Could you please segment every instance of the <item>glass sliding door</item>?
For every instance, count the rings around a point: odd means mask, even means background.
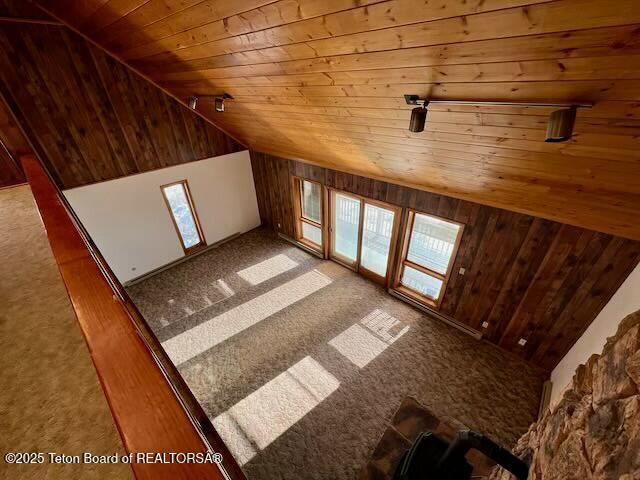
[[[386,278],[388,269],[392,241],[394,232],[395,216],[395,211],[369,203],[365,199],[363,222],[360,267],[382,278]]]
[[[353,268],[360,273],[382,284],[386,284],[390,271],[390,258],[394,249],[400,209],[384,203],[372,200],[359,196],[331,190],[330,202],[331,222],[330,253],[332,258]]]
[[[332,197],[331,256],[348,265],[356,266],[358,261],[359,253],[360,230],[361,218],[361,199],[336,191],[332,191]]]

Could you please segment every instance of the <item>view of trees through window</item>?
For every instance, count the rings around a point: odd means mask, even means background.
[[[196,246],[202,242],[193,212],[192,211],[184,181],[170,185],[164,186],[162,190],[167,202],[179,233],[185,250]]]

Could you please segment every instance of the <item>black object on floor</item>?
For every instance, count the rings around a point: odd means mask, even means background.
[[[529,468],[527,464],[507,450],[499,446],[483,435],[469,430],[458,432],[457,437],[450,444],[431,432],[424,432],[420,434],[411,447],[405,454],[398,465],[393,478],[395,480],[469,480],[472,476],[473,468],[464,455],[471,449],[475,449],[481,452],[515,475],[520,480],[527,480]]]

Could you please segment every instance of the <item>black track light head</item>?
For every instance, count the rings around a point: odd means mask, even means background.
[[[409,130],[415,133],[422,132],[424,129],[428,112],[427,107],[427,102],[423,105],[412,109]]]
[[[572,107],[553,111],[549,118],[546,135],[545,142],[563,142],[568,140],[571,138],[575,124],[577,107],[573,106]]]
[[[232,99],[234,98],[229,94],[225,93],[221,96],[216,96],[215,99],[215,111],[218,112],[224,112],[225,110],[225,100]]]

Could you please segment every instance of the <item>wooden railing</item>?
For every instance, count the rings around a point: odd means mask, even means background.
[[[160,344],[74,215],[64,198],[38,160],[33,155],[21,156],[21,162],[30,185],[47,232],[49,241],[89,350],[103,389],[127,453],[194,453],[217,452],[223,455],[223,465],[212,463],[131,463],[136,479],[176,479],[244,480],[245,476],[212,426],[206,415],[163,350]]]

